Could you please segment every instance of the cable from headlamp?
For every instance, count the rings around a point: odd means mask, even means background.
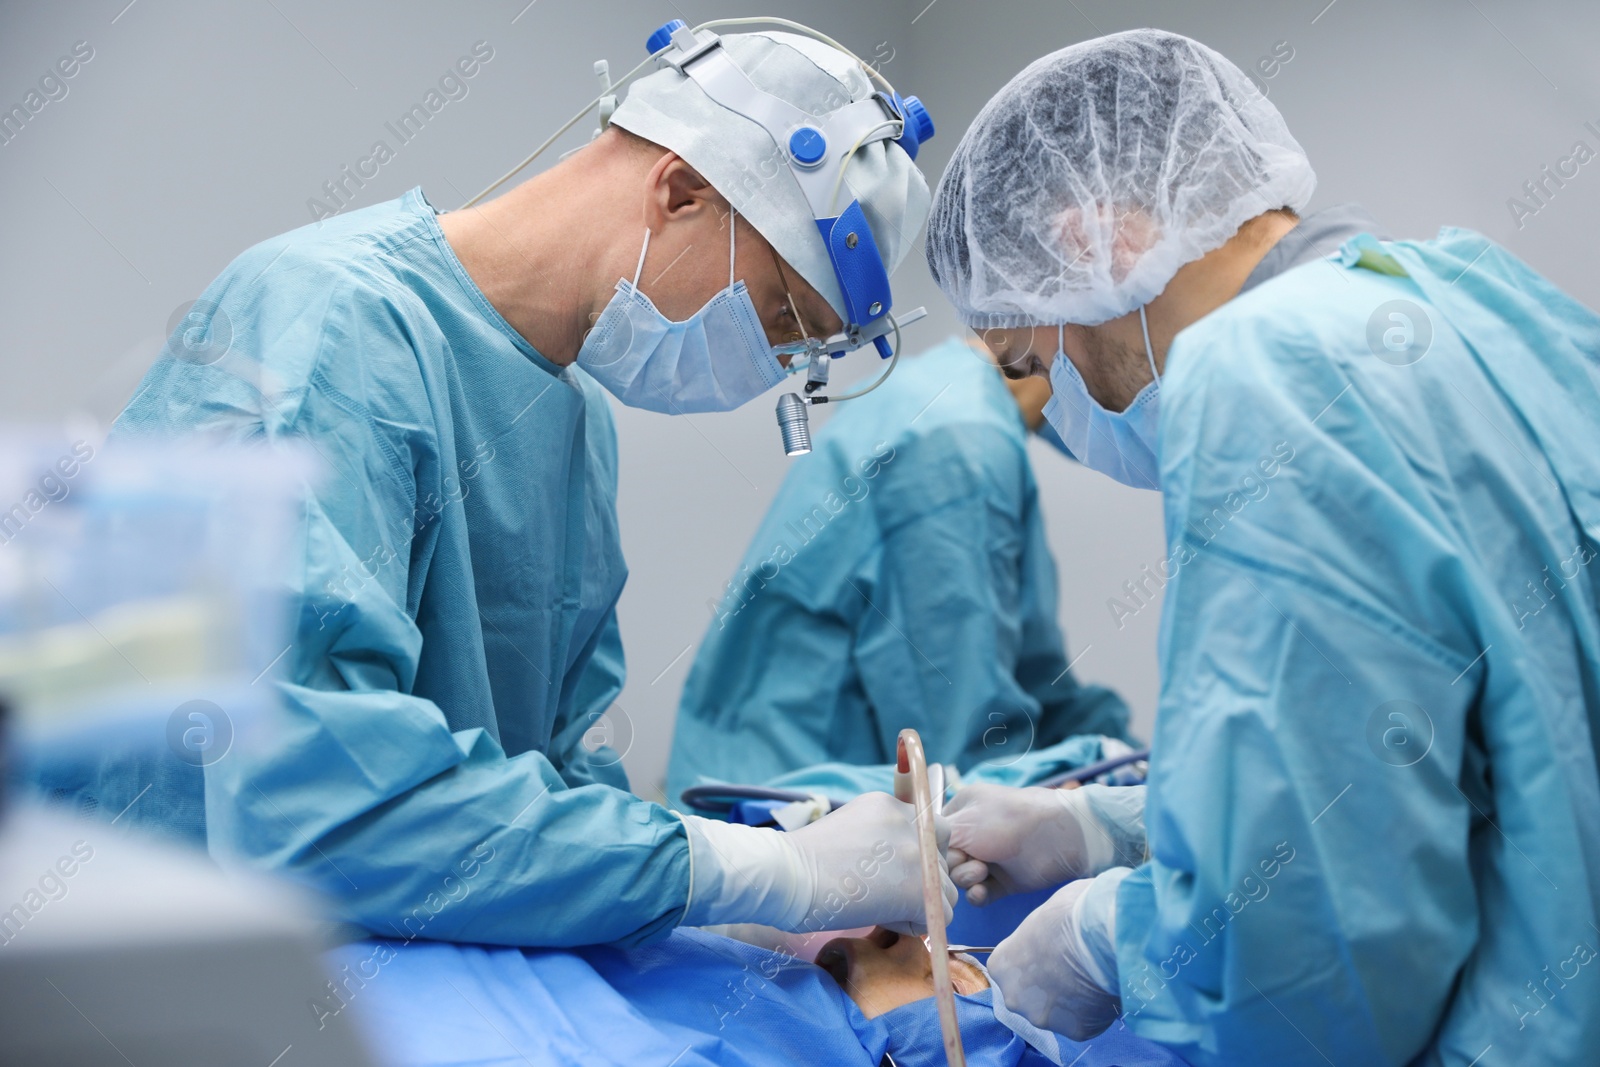
[[[458,210],[472,207],[528,166],[554,143],[606,99],[635,78],[661,54],[671,48],[670,44],[654,52],[577,113],[517,165],[463,204]],[[882,85],[887,92],[894,94],[894,88],[881,73],[834,39],[803,24],[776,17],[746,17],[710,21],[694,26],[694,32],[721,27],[757,25],[774,25],[795,31],[828,45],[856,61],[867,75]]]
[[[898,322],[891,313],[890,318],[894,336],[893,352],[883,373],[868,386],[847,394],[833,397],[805,395],[789,392],[780,395],[776,415],[786,456],[793,457],[812,452],[808,406],[840,402],[861,397],[881,386],[895,368],[901,353],[902,341]],[[828,358],[824,352],[821,358]]]

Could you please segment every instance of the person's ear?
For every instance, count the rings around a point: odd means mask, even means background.
[[[652,232],[657,233],[669,222],[697,219],[714,213],[726,215],[726,209],[717,210],[722,201],[720,194],[695,170],[674,152],[663,153],[651,169],[645,182],[645,224]]]

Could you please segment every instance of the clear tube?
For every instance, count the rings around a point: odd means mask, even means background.
[[[593,100],[558,129],[529,155],[513,168],[463,204],[457,210],[464,210],[473,206],[528,166],[560,137],[574,126],[599,105],[607,96],[614,95],[616,90],[627,84],[655,59],[654,53],[612,85],[609,90]]]
[[[902,345],[901,336],[898,321],[893,319],[891,313],[891,322],[894,328],[894,350],[887,367],[882,375],[870,385],[856,391],[838,397],[816,398],[810,402],[817,403],[835,403],[857,398],[870,392],[882,385],[893,371],[900,357]]]
[[[966,1067],[949,966],[949,952],[937,839],[934,817],[942,807],[944,797],[934,798],[930,788],[927,762],[919,734],[915,729],[907,728],[899,732],[896,770],[894,784],[896,798],[914,804],[920,850],[926,928],[935,995],[948,1067]]]
[[[839,190],[849,163],[855,153],[868,138],[874,136],[877,132],[886,128],[892,128],[903,123],[890,120],[886,120],[863,134],[845,155],[841,161],[829,199],[829,211],[836,209]]]

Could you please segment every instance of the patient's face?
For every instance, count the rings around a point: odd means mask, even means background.
[[[833,977],[869,1019],[915,1001],[933,996],[932,961],[923,939],[876,928],[865,938],[837,938],[825,944],[814,960]],[[988,980],[980,968],[952,955],[950,961],[952,984],[958,994],[974,994],[988,987]]]

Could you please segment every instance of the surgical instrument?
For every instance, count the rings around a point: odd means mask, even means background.
[[[896,770],[894,780],[896,798],[914,805],[921,854],[925,916],[934,989],[948,1067],[965,1067],[966,1063],[956,1011],[954,990],[950,974],[942,875],[935,819],[943,808],[943,790],[936,794],[930,790],[929,769],[919,733],[909,727],[898,734]]]

